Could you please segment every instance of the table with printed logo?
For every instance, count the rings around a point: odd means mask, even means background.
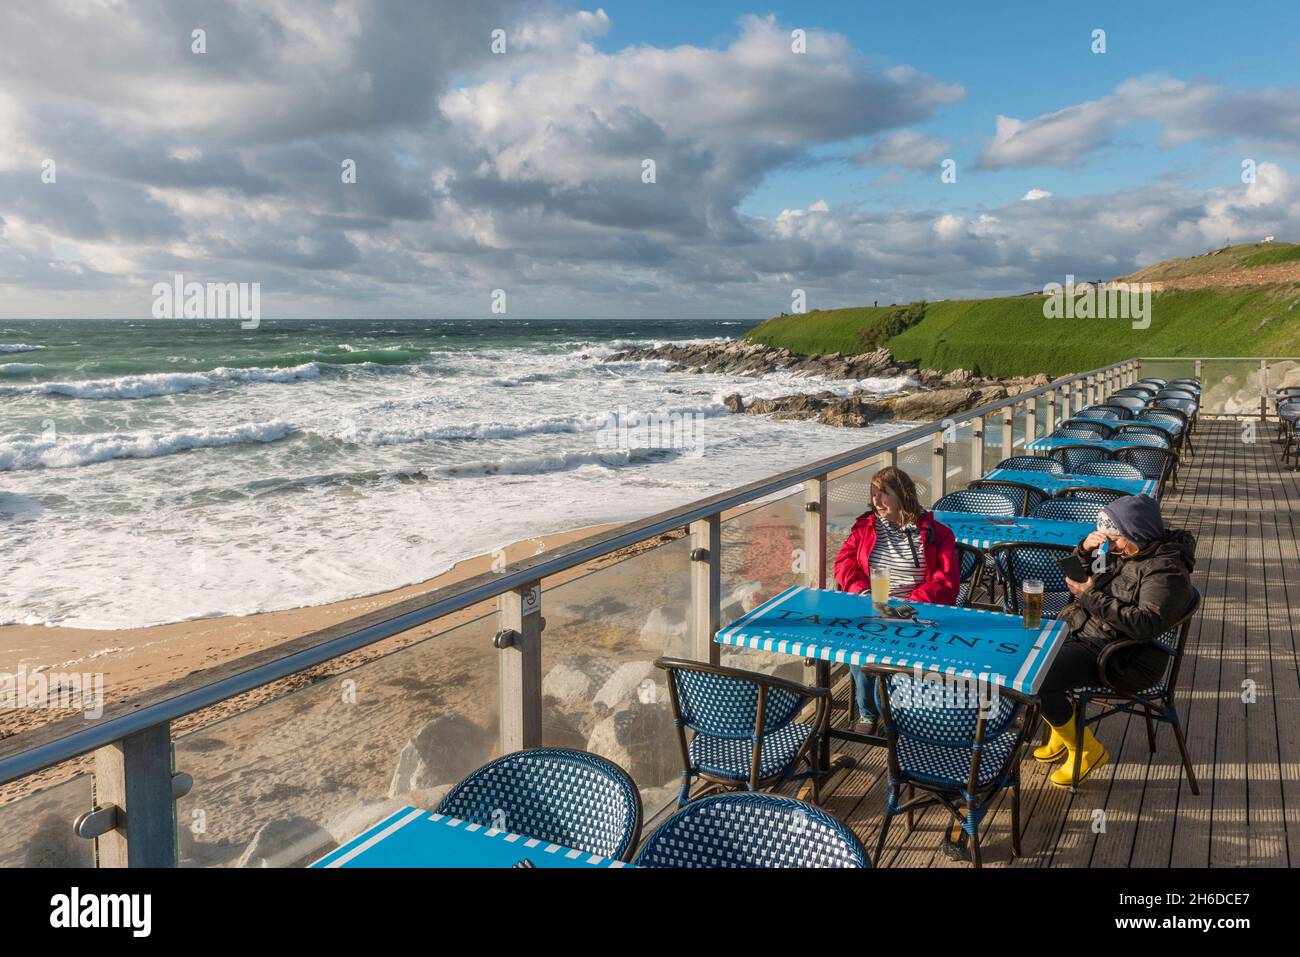
[[[1100,488],[1122,492],[1131,495],[1144,494],[1156,498],[1158,484],[1155,480],[1118,478],[1112,476],[1059,474],[1041,471],[1006,468],[996,468],[983,475],[983,479],[1015,482],[1037,488],[1050,495],[1073,488]]]
[[[508,868],[519,866],[542,868],[620,868],[632,866],[618,860],[412,807],[404,807],[310,865],[315,868]]]
[[[957,542],[981,550],[986,550],[997,544],[1009,543],[1077,545],[1096,528],[1094,523],[1027,517],[1001,517],[962,512],[934,511],[933,515],[936,521],[952,530]]]

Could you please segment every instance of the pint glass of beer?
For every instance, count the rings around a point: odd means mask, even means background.
[[[887,568],[872,567],[870,571],[871,594],[873,603],[877,605],[886,605],[889,599],[890,587],[890,576]]]
[[[1022,604],[1024,627],[1031,629],[1037,629],[1041,627],[1044,590],[1044,583],[1037,579],[1025,579],[1022,584]]]

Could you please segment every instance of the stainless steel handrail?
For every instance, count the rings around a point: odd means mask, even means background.
[[[938,422],[929,423],[847,452],[577,541],[508,567],[500,572],[489,572],[377,612],[393,615],[348,632],[367,618],[351,620],[285,643],[285,654],[266,662],[260,654],[209,669],[206,673],[231,672],[220,678],[205,680],[203,671],[147,692],[150,704],[117,703],[93,726],[76,716],[0,740],[0,784],[62,763],[155,725],[181,717],[424,624],[634,544],[813,479],[844,469],[919,439],[944,431],[948,426],[980,418],[1140,360],[1128,359],[1071,376]]]

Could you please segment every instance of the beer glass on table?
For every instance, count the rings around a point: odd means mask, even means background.
[[[1044,584],[1042,580],[1034,579],[1025,579],[1022,584],[1022,607],[1024,626],[1029,629],[1037,629],[1041,627],[1044,592]]]
[[[870,571],[871,592],[873,605],[882,606],[887,605],[890,591],[890,576],[887,568],[877,568],[873,567]]]

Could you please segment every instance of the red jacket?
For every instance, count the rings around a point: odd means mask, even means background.
[[[941,604],[955,604],[961,582],[955,537],[951,530],[934,519],[932,513],[924,512],[917,521],[917,530],[921,541],[925,580],[909,594],[909,600]],[[870,591],[869,562],[876,540],[876,515],[870,512],[859,519],[843,544],[834,562],[834,577],[844,591],[851,593]]]

